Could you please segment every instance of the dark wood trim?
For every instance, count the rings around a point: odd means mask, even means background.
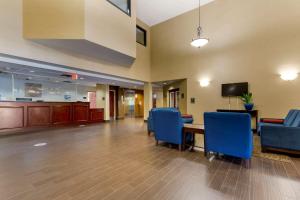
[[[263,153],[272,152],[283,153],[289,155],[300,155],[300,151],[287,149],[278,148],[272,147],[264,146],[262,147],[262,151]]]

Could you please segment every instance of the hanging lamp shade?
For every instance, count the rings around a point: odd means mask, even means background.
[[[199,26],[197,28],[197,37],[193,39],[192,40],[191,45],[194,47],[199,48],[203,47],[208,44],[209,40],[210,39],[202,37],[202,27],[200,25],[200,9],[201,5],[200,0],[199,1]]]

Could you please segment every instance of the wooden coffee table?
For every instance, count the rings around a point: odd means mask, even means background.
[[[183,147],[185,150],[186,146],[190,146],[192,152],[194,149],[194,147],[196,147],[204,149],[204,152],[206,156],[205,145],[205,132],[204,125],[202,124],[184,124],[183,131],[183,140],[184,142]],[[204,147],[195,146],[195,134],[202,134],[204,137]],[[192,134],[192,143],[191,145],[186,143],[187,134]]]

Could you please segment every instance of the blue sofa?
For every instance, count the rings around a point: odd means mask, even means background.
[[[290,110],[288,114],[284,120],[282,121],[283,123],[269,123],[273,120],[267,119],[262,119],[260,124],[261,144],[263,152],[269,149],[275,150],[279,150],[300,151],[300,110],[297,110],[293,109],[295,110]]]
[[[147,122],[148,135],[150,135],[152,131],[153,132],[154,132],[154,128],[153,121],[152,112],[156,110],[162,109],[173,110],[178,111],[178,109],[174,108],[154,108],[150,110],[149,113],[148,119]],[[188,123],[192,124],[193,122],[193,117],[189,117],[191,118],[182,118],[183,122],[184,123]]]
[[[251,116],[246,113],[231,113],[213,112],[208,113],[204,113],[205,135],[205,146],[206,152],[213,152],[236,157],[244,159],[248,162],[245,163],[248,165],[250,160],[252,156],[253,146],[253,136],[251,128]]]
[[[181,114],[177,109],[171,108],[155,108],[157,109],[152,109],[151,114],[153,126],[153,130],[155,134],[155,138],[158,145],[159,140],[160,141],[161,141],[173,144],[177,144],[179,146],[179,150],[181,150],[183,142],[183,137],[182,133],[184,124],[184,121],[182,117],[181,118]]]

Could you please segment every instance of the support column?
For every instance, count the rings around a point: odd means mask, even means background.
[[[104,119],[105,121],[109,121],[110,120],[109,105],[109,85],[97,84],[96,87],[96,104],[97,108],[104,108]]]
[[[150,83],[145,83],[144,88],[144,120],[147,120],[148,118],[149,112],[152,108],[152,84]]]

